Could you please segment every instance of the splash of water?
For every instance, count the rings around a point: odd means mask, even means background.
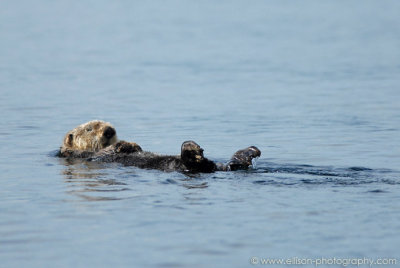
[[[252,159],[252,168],[255,169],[257,168],[257,161],[259,158],[260,157],[256,157]]]

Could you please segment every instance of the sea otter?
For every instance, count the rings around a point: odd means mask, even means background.
[[[78,158],[86,159],[87,161],[110,162],[116,162],[128,166],[135,166],[140,168],[157,169],[165,171],[174,171],[194,173],[209,173],[217,171],[232,171],[242,169],[246,169],[252,165],[252,160],[261,155],[261,151],[257,147],[253,146],[240,150],[235,153],[227,164],[216,163],[204,157],[202,148],[195,141],[186,141],[181,145],[181,155],[160,155],[155,153],[143,151],[139,145],[133,142],[118,141],[115,128],[109,123],[96,120],[83,124],[68,132],[65,137],[58,156],[71,159]]]

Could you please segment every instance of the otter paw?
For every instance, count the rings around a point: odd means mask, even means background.
[[[142,150],[142,148],[137,144],[132,142],[120,141],[115,145],[115,152],[120,153],[128,153],[141,152]]]
[[[254,146],[250,146],[250,147],[238,151],[233,155],[231,159],[228,163],[227,165],[229,170],[233,171],[241,169],[246,169],[250,166],[252,165],[252,160],[257,157],[261,157],[261,152],[258,148]]]

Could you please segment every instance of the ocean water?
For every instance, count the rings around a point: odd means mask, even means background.
[[[146,1],[4,1],[0,1],[0,125],[0,267],[252,267],[251,258],[368,258],[395,258],[400,264],[400,15],[400,2],[396,1]],[[146,150],[166,154],[178,154],[183,141],[193,139],[204,148],[206,157],[221,162],[226,161],[237,150],[254,144],[263,152],[255,168],[247,171],[187,175],[98,163],[69,163],[54,156],[66,132],[77,125],[93,119],[109,121],[116,127],[119,138],[136,142]]]

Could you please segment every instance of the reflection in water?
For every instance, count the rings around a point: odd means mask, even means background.
[[[183,174],[175,172],[168,173],[155,170],[143,170],[133,167],[127,167],[121,168],[121,166],[107,163],[89,162],[82,160],[70,160],[60,159],[63,163],[65,167],[62,173],[68,186],[67,194],[68,193],[87,201],[93,201],[116,200],[132,198],[131,194],[127,196],[120,193],[123,192],[132,191],[132,187],[127,185],[132,182],[132,178],[135,177],[134,183],[148,183],[152,189],[151,184],[177,185],[189,190],[192,189],[204,189],[209,187],[210,180],[219,179],[235,179],[239,180],[244,179],[256,185],[265,185],[283,187],[306,187],[324,185],[338,186],[371,184],[376,183],[389,185],[400,184],[398,180],[399,174],[395,170],[379,169],[373,169],[362,167],[355,167],[341,168],[330,166],[321,166],[286,164],[280,164],[260,161],[257,169],[254,168],[247,171],[227,172],[219,172],[211,174]],[[143,179],[143,174],[147,174],[153,178],[147,179]],[[129,179],[128,183],[123,182],[124,179]],[[166,179],[158,180],[157,177]]]
[[[60,161],[64,162],[65,168],[62,172],[69,189],[66,192],[87,201],[96,201],[119,200],[124,198],[119,197],[119,192],[128,191],[131,189],[126,186],[127,184],[112,178],[113,176],[112,172],[115,172],[115,169],[107,169],[106,165],[102,163],[95,163],[82,160],[60,159]]]
[[[208,186],[207,182],[203,182],[199,184],[189,184],[187,183],[183,184],[184,187],[188,189],[203,188],[207,188]]]
[[[143,183],[152,182],[164,184],[173,184],[184,187],[186,189],[200,189],[208,187],[208,183],[202,180],[203,176],[207,176],[207,174],[182,174],[174,172],[168,173],[155,170],[141,170],[135,167],[118,168],[120,164],[115,164],[96,162],[90,162],[80,159],[60,159],[60,161],[65,167],[62,173],[68,188],[67,193],[85,201],[99,201],[118,200],[132,198],[132,195],[125,196],[120,193],[133,190],[128,185],[120,180],[139,177],[136,173],[141,171],[159,175],[160,176],[168,176],[167,179],[159,181],[155,178],[151,180],[144,180],[139,178],[135,183]]]

